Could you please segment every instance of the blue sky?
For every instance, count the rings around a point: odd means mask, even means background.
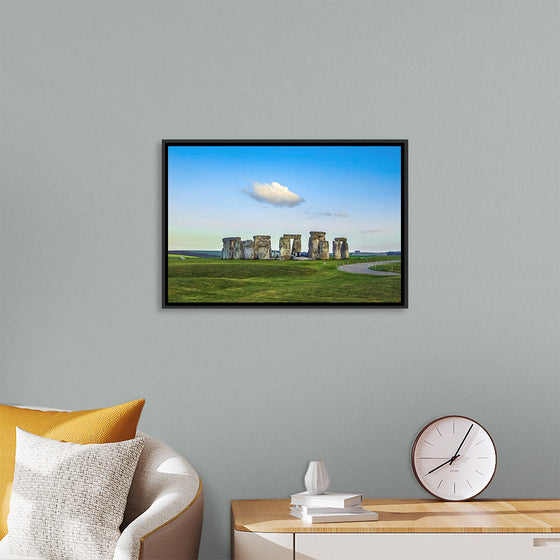
[[[350,250],[373,251],[400,250],[400,188],[401,178],[399,146],[168,146],[168,249],[221,250],[223,237],[237,236],[249,240],[255,235],[271,235],[272,248],[277,250],[280,236],[285,233],[302,234],[302,244],[305,251],[310,231],[325,231],[329,241],[336,237],[347,237]]]

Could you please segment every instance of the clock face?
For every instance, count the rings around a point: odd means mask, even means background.
[[[496,450],[492,439],[486,430],[474,420],[460,416],[447,416],[435,420],[422,429],[415,441],[412,452],[412,464],[415,475],[422,486],[433,495],[444,500],[455,501],[467,500],[479,494],[488,486],[494,475],[496,468]]]

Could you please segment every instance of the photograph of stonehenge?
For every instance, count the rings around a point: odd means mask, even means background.
[[[271,235],[254,235],[253,239],[243,240],[239,237],[227,237],[222,239],[223,246],[221,256],[223,260],[233,259],[256,260],[329,260],[329,242],[326,238],[326,232],[313,231],[309,232],[308,252],[302,252],[301,234],[283,234],[279,240],[279,250],[274,252],[271,248]],[[332,258],[336,260],[349,259],[349,252],[347,237],[336,237],[332,243]]]
[[[314,306],[335,305],[404,307],[406,302],[406,141],[171,141],[163,141],[163,218],[164,256],[163,307],[182,307],[213,305]]]

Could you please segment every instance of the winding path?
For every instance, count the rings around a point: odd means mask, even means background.
[[[399,260],[391,260],[387,261],[368,262],[344,265],[338,267],[338,270],[345,272],[363,274],[368,274],[380,276],[399,276],[401,273],[396,273],[384,271],[371,270],[368,266],[377,265],[392,264],[402,262]]]

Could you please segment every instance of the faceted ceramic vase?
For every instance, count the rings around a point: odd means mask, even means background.
[[[304,478],[305,486],[308,494],[313,495],[323,494],[327,489],[330,483],[330,481],[324,461],[320,460],[311,460],[309,464],[307,471]]]

